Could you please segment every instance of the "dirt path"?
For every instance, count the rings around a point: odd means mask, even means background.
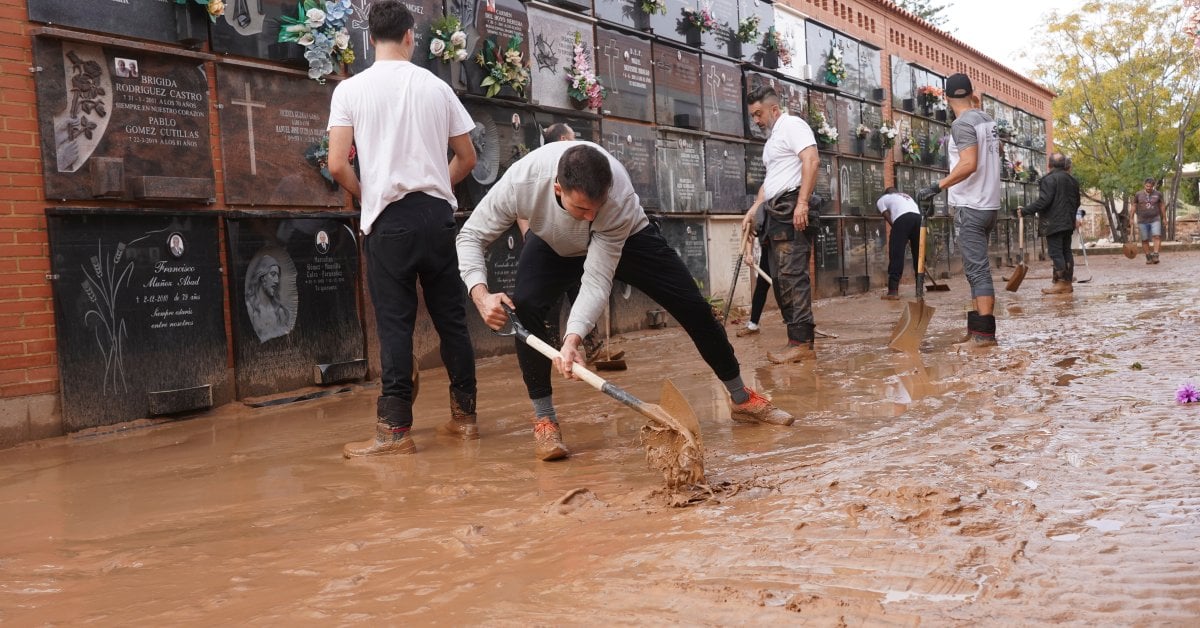
[[[424,372],[416,429],[417,456],[344,462],[341,445],[370,433],[374,389],[280,408],[223,411],[203,418],[102,436],[57,439],[0,452],[0,622],[16,625],[55,623],[150,624],[618,624],[1005,625],[1059,622],[1092,625],[1195,625],[1200,619],[1200,404],[1175,405],[1173,392],[1184,379],[1200,379],[1200,287],[1194,279],[1200,253],[1165,255],[1157,267],[1110,255],[1090,259],[1095,279],[1070,297],[1041,297],[1050,269],[1036,264],[1019,293],[1000,295],[1000,348],[980,357],[952,350],[965,325],[966,284],[928,296],[938,310],[918,362],[883,349],[900,306],[867,295],[819,302],[817,326],[841,337],[821,342],[816,366],[768,365],[764,351],[784,341],[776,313],[767,314],[764,334],[734,341],[747,379],[802,417],[791,429],[732,424],[721,389],[678,328],[627,335],[617,341],[631,368],[613,378],[637,396],[654,402],[663,377],[670,377],[693,403],[703,427],[714,497],[686,508],[671,508],[636,439],[641,418],[579,383],[555,383],[570,459],[559,464],[533,461],[528,409],[513,355],[480,362],[482,441],[463,444],[433,434],[445,414],[445,374]],[[665,357],[689,357],[676,367]]]

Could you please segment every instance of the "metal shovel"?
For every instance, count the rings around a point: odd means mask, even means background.
[[[651,421],[640,430],[646,450],[648,463],[662,472],[668,488],[704,484],[703,451],[698,420],[694,411],[680,392],[670,380],[664,381],[659,405],[644,402],[577,363],[571,368],[574,374],[597,390],[626,405]],[[508,327],[493,332],[502,336],[515,336],[546,357],[552,360],[561,358],[561,353],[525,329],[510,307],[503,305],[511,323]]]
[[[917,272],[916,279],[916,300],[907,302],[899,320],[893,328],[891,340],[888,345],[891,349],[908,353],[916,353],[930,321],[935,311],[933,307],[926,305],[924,300],[925,286],[925,266],[927,230],[924,211],[921,216]]]
[[[1010,292],[1016,292],[1019,288],[1028,271],[1028,268],[1025,263],[1025,242],[1023,225],[1024,223],[1024,216],[1018,209],[1018,235],[1020,244],[1019,249],[1019,261],[1006,285],[1006,290]]]

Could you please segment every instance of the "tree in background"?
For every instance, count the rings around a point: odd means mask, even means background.
[[[893,0],[896,5],[922,18],[935,26],[944,28],[948,18],[943,12],[949,6],[946,4],[937,4],[931,0]]]
[[[1174,240],[1176,210],[1182,164],[1200,157],[1200,113],[1200,60],[1194,53],[1194,34],[1186,26],[1189,16],[1180,3],[1157,0],[1086,1],[1080,9],[1066,14],[1052,13],[1035,55],[1039,60],[1034,76],[1055,88],[1059,94],[1054,103],[1054,141],[1056,148],[1073,156],[1074,171],[1087,195],[1105,208],[1114,241],[1124,241],[1128,233],[1129,202],[1145,177],[1165,179],[1162,189],[1168,208],[1164,237]]]

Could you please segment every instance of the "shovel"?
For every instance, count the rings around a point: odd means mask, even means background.
[[[1136,227],[1132,216],[1130,222],[1131,229],[1126,241],[1123,246],[1123,253],[1126,258],[1133,259],[1137,257],[1138,251],[1138,245],[1133,241],[1134,233]]]
[[[1086,252],[1086,245],[1082,233],[1079,233],[1079,237],[1083,258],[1089,275],[1087,279],[1078,280],[1077,283],[1088,283],[1092,281],[1093,277],[1087,257]]]
[[[1010,292],[1016,292],[1019,288],[1025,277],[1028,269],[1025,263],[1025,244],[1023,224],[1024,224],[1023,215],[1018,208],[1018,211],[1019,261],[1006,285],[1006,290]]]
[[[704,484],[703,452],[698,419],[693,409],[670,380],[664,382],[661,395],[661,406],[644,402],[596,374],[575,363],[571,370],[576,376],[597,390],[626,405],[650,420],[641,430],[641,438],[646,449],[647,463],[662,472],[668,488],[674,488]],[[520,322],[510,307],[503,305],[511,324],[506,328],[493,332],[501,336],[515,336],[546,357],[552,360],[561,358],[560,352],[530,333]]]
[[[917,353],[922,339],[936,309],[924,303],[925,281],[925,262],[927,230],[924,212],[921,216],[917,273],[916,280],[916,300],[907,302],[905,307],[901,312],[901,317],[892,330],[892,336],[888,345],[891,349],[908,353]]]
[[[615,354],[611,353],[610,324],[609,305],[606,302],[604,311],[605,321],[605,359],[595,359],[593,363],[596,369],[600,371],[609,370],[626,370],[627,366],[623,358],[625,351],[620,351]]]
[[[936,268],[938,264],[942,259],[942,242],[939,238],[935,246],[934,264],[933,262],[934,273],[928,274],[926,278],[930,281],[930,285],[926,287],[926,291],[949,291],[950,287],[946,284],[939,284],[933,275],[936,273]]]
[[[739,248],[733,276],[723,310],[722,317],[722,327],[726,324],[729,316],[743,260],[745,247],[745,229],[743,229],[741,236],[741,245]]]

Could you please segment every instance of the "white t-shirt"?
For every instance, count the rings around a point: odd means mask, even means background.
[[[766,172],[762,186],[765,199],[768,201],[783,192],[800,186],[802,175],[800,152],[806,148],[816,144],[816,139],[809,125],[799,117],[786,114],[777,119],[763,148],[763,160]]]
[[[414,192],[422,192],[447,201],[457,209],[457,204],[450,179],[447,155],[449,138],[467,133],[475,128],[475,123],[447,84],[428,71],[407,61],[377,61],[362,73],[340,82],[333,92],[328,127],[352,127],[360,165],[362,194],[360,223],[363,233],[370,233],[373,222],[388,205]]]
[[[975,172],[966,179],[950,187],[948,191],[949,204],[958,207],[965,207],[982,210],[999,210],[1001,205],[1001,162],[998,137],[995,128],[995,123],[989,115],[978,109],[970,109],[952,123],[948,154],[950,170],[954,169],[959,160],[959,150],[972,146],[977,146],[977,164]]]
[[[883,195],[877,200],[877,209],[882,213],[886,211],[890,212],[890,218],[893,222],[901,216],[908,213],[919,214],[919,209],[917,204],[909,195],[898,192]]]

